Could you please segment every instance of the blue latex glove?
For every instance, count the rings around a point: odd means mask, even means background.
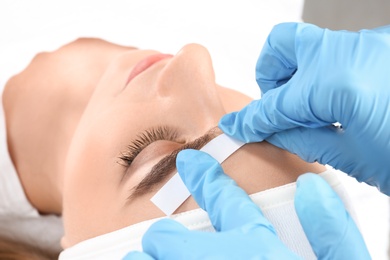
[[[346,210],[343,203],[336,193],[331,188],[321,177],[315,174],[309,173],[300,176],[297,181],[297,188],[294,200],[296,212],[305,233],[318,259],[371,259],[368,250],[362,237],[355,223]]]
[[[221,119],[219,126],[227,134],[245,142],[268,141],[297,155],[309,162],[317,161],[323,164],[328,164],[349,174],[358,180],[376,186],[385,194],[390,195],[390,27],[384,27],[374,30],[366,30],[358,32],[332,31],[307,24],[288,23],[277,25],[270,33],[258,60],[256,71],[257,81],[263,93],[262,98],[251,103],[239,112],[227,115]],[[342,123],[342,130],[330,125],[337,122]]]
[[[179,153],[177,160],[177,167],[181,177],[199,205],[208,212],[211,221],[218,233],[191,231],[179,223],[169,219],[164,219],[152,225],[143,238],[143,252],[133,252],[126,256],[125,260],[136,259],[300,259],[279,240],[273,227],[263,215],[257,205],[253,203],[246,193],[229,177],[225,175],[218,162],[205,153],[194,150],[186,150]],[[300,217],[314,250],[320,259],[368,259],[369,255],[362,238],[354,223],[345,210],[341,201],[325,182],[319,176],[310,175],[300,180],[297,194],[296,205]]]

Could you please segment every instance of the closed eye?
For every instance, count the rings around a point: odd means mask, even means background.
[[[159,126],[154,128],[148,129],[142,132],[137,135],[136,139],[132,140],[125,151],[120,154],[122,155],[118,158],[121,160],[123,166],[129,167],[138,155],[149,145],[156,141],[163,140],[175,142],[184,144],[186,142],[179,138],[179,134],[178,130],[172,127],[166,126]]]
[[[137,197],[152,191],[157,185],[161,183],[168,178],[176,167],[176,157],[179,152],[185,149],[195,149],[199,150],[205,145],[213,139],[222,133],[222,132],[218,127],[214,127],[211,129],[202,136],[194,140],[184,144],[178,149],[174,151],[170,154],[161,159],[158,163],[153,166],[151,170],[138,185],[131,189],[130,195],[128,199],[129,200]]]

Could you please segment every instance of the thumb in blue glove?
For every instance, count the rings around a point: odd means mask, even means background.
[[[299,177],[297,183],[297,188],[294,202],[298,217],[308,239],[318,259],[371,259],[363,239],[355,223],[346,210],[341,200],[331,188],[320,176],[313,174],[304,174]]]

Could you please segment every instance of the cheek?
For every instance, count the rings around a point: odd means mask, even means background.
[[[155,194],[151,193],[139,197],[131,202],[126,204],[117,214],[115,218],[117,219],[117,229],[121,228],[138,223],[144,221],[156,218],[165,217],[164,213],[159,210],[149,199]]]
[[[117,163],[117,159],[108,148],[103,142],[95,142],[91,135],[85,135],[83,136],[79,134],[74,140],[68,154],[65,170],[63,192],[63,214],[65,233],[68,241],[72,241],[76,243],[81,241],[109,231],[110,226],[114,224],[110,212],[116,212],[121,206],[120,204],[118,187],[121,177],[119,173],[123,167]],[[107,225],[100,225],[104,223]]]
[[[121,205],[119,203],[117,187],[114,187],[112,184],[117,182],[107,178],[102,173],[104,167],[99,168],[91,167],[86,168],[80,168],[80,171],[73,172],[72,176],[68,176],[64,186],[64,210],[63,214],[65,231],[66,235],[72,238],[75,243],[101,234],[109,232],[114,224],[111,212],[117,212]]]
[[[133,200],[129,201],[130,190],[142,180],[146,174],[155,163],[155,160],[152,160],[133,172],[129,179],[122,179],[125,169],[123,166],[117,163],[119,159],[107,156],[104,149],[98,149],[95,146],[94,153],[77,153],[76,158],[83,158],[83,160],[78,160],[67,172],[64,184],[64,197],[63,204],[64,210],[63,215],[67,246],[73,245],[89,238],[95,237],[142,221],[163,216],[163,213],[149,200],[155,193],[150,192]]]

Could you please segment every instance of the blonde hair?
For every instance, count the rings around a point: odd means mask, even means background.
[[[52,254],[44,251],[38,248],[32,247],[34,246],[27,245],[7,239],[0,237],[0,259],[3,260],[51,260],[58,259],[58,254]]]

